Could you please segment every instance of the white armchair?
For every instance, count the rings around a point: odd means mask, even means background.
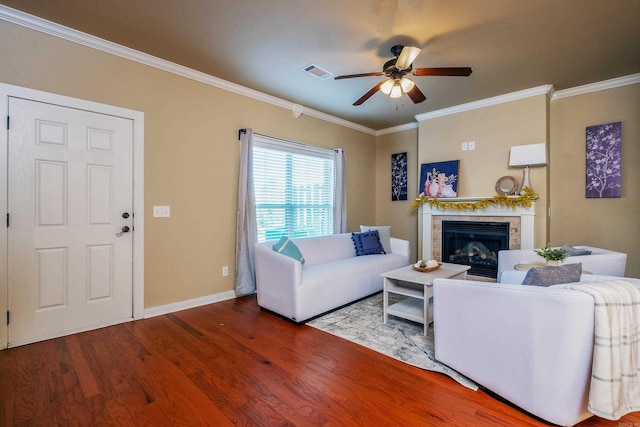
[[[592,251],[590,255],[569,256],[563,263],[582,263],[583,270],[594,274],[619,277],[624,277],[626,266],[627,254],[604,249],[586,246],[576,246],[575,249],[584,249]],[[519,250],[507,250],[499,251],[498,258],[498,282],[502,282],[501,278],[503,271],[513,270],[516,264],[545,263],[544,259],[536,254],[534,250]]]
[[[587,407],[589,397],[594,339],[594,300],[590,295],[578,291],[553,287],[513,285],[450,279],[434,279],[434,310],[435,355],[438,360],[534,415],[555,424],[569,426],[592,416]],[[628,282],[640,288],[640,279],[624,278]]]

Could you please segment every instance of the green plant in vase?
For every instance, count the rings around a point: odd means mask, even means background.
[[[568,257],[568,252],[563,248],[552,248],[547,242],[547,245],[540,249],[536,249],[535,253],[545,259],[546,263],[550,265],[557,265]]]

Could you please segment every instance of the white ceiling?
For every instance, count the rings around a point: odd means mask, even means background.
[[[261,92],[315,109],[376,130],[414,122],[416,115],[482,99],[549,84],[560,90],[640,72],[640,0],[293,0],[45,0],[0,0],[2,4]],[[414,77],[415,81],[428,100],[416,105],[405,95],[398,102],[378,92],[360,107],[351,104],[384,78],[373,77],[339,80],[320,80],[301,70],[311,62],[337,75],[381,71],[384,62],[392,58],[390,48],[395,44],[422,47],[422,51],[414,63],[414,67],[470,66],[474,72],[468,77]]]

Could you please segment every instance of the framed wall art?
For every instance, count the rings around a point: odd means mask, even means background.
[[[392,154],[391,159],[391,189],[392,201],[407,200],[407,152],[402,153]]]
[[[586,127],[586,198],[621,198],[621,122],[604,124]]]
[[[421,164],[420,187],[421,194],[427,197],[437,197],[441,198],[452,197],[457,197],[458,190],[457,186],[458,182],[458,174],[459,160]]]

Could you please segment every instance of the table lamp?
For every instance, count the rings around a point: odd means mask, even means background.
[[[524,167],[524,175],[522,183],[519,189],[520,194],[524,194],[522,190],[526,185],[532,192],[533,190],[529,173],[529,168],[535,166],[543,166],[547,165],[546,154],[546,143],[540,143],[538,144],[533,144],[517,146],[512,146],[510,152],[509,167]]]

